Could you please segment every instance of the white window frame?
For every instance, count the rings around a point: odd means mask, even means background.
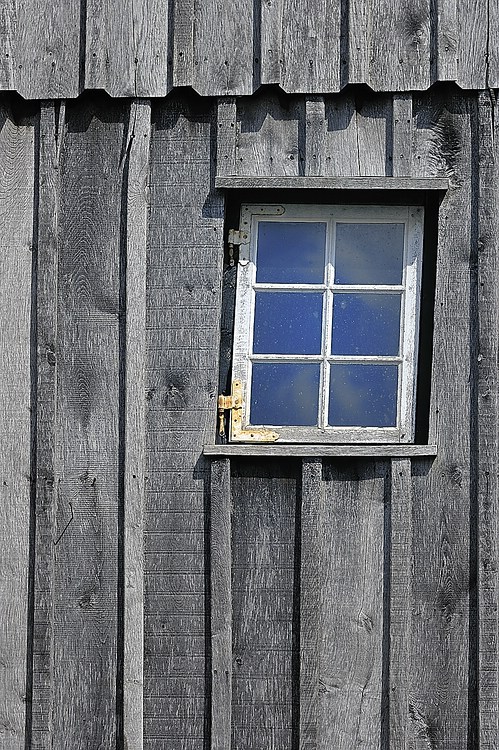
[[[290,443],[409,443],[414,441],[415,421],[416,380],[423,239],[423,210],[422,206],[323,205],[283,204],[279,205],[244,205],[241,209],[240,235],[243,243],[239,248],[233,349],[232,380],[242,384],[242,430],[231,430],[231,440],[241,442],[258,440],[257,432],[271,429],[278,434],[277,442]],[[321,355],[279,356],[251,354],[256,290],[272,288],[272,284],[256,283],[258,225],[260,221],[291,222],[327,222],[326,284],[285,284],[288,289],[332,290],[335,226],[336,222],[387,223],[405,223],[403,277],[401,285],[335,285],[335,288],[349,291],[396,292],[402,295],[399,357],[342,356],[327,354],[325,342],[330,338],[329,328],[331,316],[326,314]],[[381,361],[399,366],[397,405],[397,423],[395,427],[332,427],[326,425],[329,386],[326,361]],[[319,425],[314,427],[251,424],[249,410],[251,399],[251,373],[253,361],[285,361],[288,359],[321,362],[319,402]],[[332,305],[333,293],[324,294],[325,305]]]

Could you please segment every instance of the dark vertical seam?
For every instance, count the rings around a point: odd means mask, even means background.
[[[82,93],[85,89],[85,79],[86,57],[86,42],[87,20],[87,0],[80,0],[80,23],[79,46],[79,82],[78,80],[79,93]]]

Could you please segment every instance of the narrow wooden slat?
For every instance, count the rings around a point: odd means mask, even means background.
[[[24,750],[25,746],[27,617],[30,524],[31,422],[30,416],[31,398],[30,360],[31,354],[31,307],[34,165],[34,123],[26,119],[16,123],[4,102],[0,109],[0,315],[0,378],[1,388],[0,409],[0,599],[2,612],[0,630],[0,749],[5,750]]]
[[[395,94],[393,97],[393,177],[410,177],[412,172],[412,164],[413,142],[412,135],[413,131],[412,106],[412,94]]]
[[[85,89],[104,89],[113,97],[161,97],[167,94],[171,86],[168,71],[168,7],[162,0],[126,0],[118,4],[110,0],[86,0]]]
[[[327,551],[324,547],[324,535],[323,531],[325,495],[322,474],[322,459],[303,459],[302,466],[301,546],[300,589],[300,706],[299,746],[300,750],[314,750],[322,746],[320,735],[323,722],[327,719],[321,715],[321,662],[324,624],[322,614],[322,600],[323,572]]]
[[[356,120],[357,166],[354,173],[367,177],[377,175],[384,177],[390,174],[389,156],[391,155],[388,140],[389,127],[393,116],[393,106],[392,97],[384,95],[376,95],[378,96],[358,97],[356,103]]]
[[[424,445],[402,444],[398,445],[390,444],[385,445],[339,444],[325,444],[321,445],[311,444],[285,444],[274,443],[270,444],[255,444],[205,445],[203,451],[206,456],[239,456],[314,457],[401,457],[434,457],[437,453],[438,447],[434,444]]]
[[[411,616],[413,579],[412,574],[412,507],[411,462],[410,458],[396,458],[391,461],[391,524],[390,545],[390,649],[389,688],[390,750],[410,750],[411,725],[410,705],[411,695]]]
[[[154,535],[145,530],[145,548],[144,713],[159,717],[154,728],[144,725],[144,747],[161,742],[165,747],[198,746],[206,741],[206,697],[207,675],[203,658],[199,658],[200,641],[205,649],[205,534],[191,533],[193,529],[205,529],[205,491],[209,486],[208,463],[201,455],[203,444],[215,435],[220,319],[221,272],[223,256],[223,196],[212,190],[214,139],[216,131],[216,110],[215,103],[184,96],[158,102],[153,106],[151,148],[151,197],[148,252],[147,313],[154,309],[154,321],[147,320],[146,427],[148,474],[146,514],[162,515],[161,529]],[[156,673],[155,659],[169,656],[172,649],[185,645],[177,672]],[[162,582],[159,590],[182,598],[186,607],[176,608],[172,599],[160,602],[157,596],[149,597],[150,592],[157,591],[158,579]],[[191,305],[205,312],[201,327],[190,328]],[[171,312],[172,301],[182,296],[183,319],[173,320]],[[182,699],[182,714],[176,714],[176,699]]]
[[[210,521],[211,597],[211,666],[212,670],[211,721],[212,750],[230,750],[231,746],[232,663],[232,596],[231,573],[231,503],[230,480],[230,459],[224,458],[211,461],[210,508]]]
[[[58,275],[58,310],[57,439],[58,495],[55,537],[55,574],[53,608],[54,628],[54,669],[53,750],[72,747],[78,750],[92,746],[113,747],[117,734],[116,700],[117,692],[118,576],[120,424],[120,318],[122,173],[121,162],[126,108],[94,96],[91,102],[72,104],[67,111],[67,125],[60,157],[60,188]],[[102,175],[107,176],[103,201]]]
[[[260,176],[217,177],[215,183],[217,188],[238,189],[247,189],[251,188],[260,189],[288,188],[303,189],[331,189],[354,190],[360,189],[373,190],[447,190],[449,183],[448,178],[434,177],[428,178],[380,177],[306,177],[287,175],[289,176]]]
[[[233,97],[225,97],[218,100],[217,117],[217,175],[236,175],[236,170],[237,127],[237,118],[236,99]]]
[[[36,517],[35,536],[34,617],[33,657],[33,708],[38,710],[37,721],[33,723],[31,740],[34,746],[49,748],[52,742],[52,728],[55,693],[54,674],[54,624],[53,609],[55,577],[57,494],[56,432],[57,354],[57,285],[58,263],[58,227],[60,194],[59,177],[59,152],[64,133],[64,109],[54,103],[42,103],[40,120],[38,166],[39,180],[37,260],[37,393],[36,464],[37,468],[35,513]]]
[[[326,121],[324,97],[307,97],[305,104],[306,111],[305,112],[306,119],[305,128],[306,145],[305,156],[305,174],[308,176],[319,176],[324,174],[325,140]]]
[[[436,39],[436,50],[432,50],[433,54],[436,58],[436,68],[434,76],[437,81],[455,81],[457,74],[457,62],[458,49],[457,51],[459,32],[457,6],[457,0],[437,0],[437,15],[436,22],[437,26]],[[468,29],[465,22],[464,29]]]
[[[130,113],[129,154],[127,164],[127,183],[126,312],[125,429],[124,482],[124,653],[123,689],[124,693],[124,737],[128,746],[140,750],[143,746],[143,697],[144,563],[145,443],[145,341],[146,319],[146,259],[148,204],[149,157],[151,121],[150,102],[138,100],[132,103]]]
[[[78,96],[80,92],[80,1],[72,0],[62,3],[39,3],[34,0],[27,0],[21,3],[7,3],[10,7],[6,14],[9,19],[10,31],[16,38],[8,60],[14,73],[11,88],[15,88],[23,97],[31,99],[70,98]],[[12,8],[16,8],[15,18]]]
[[[457,50],[457,71],[456,82],[464,89],[478,89],[487,88],[488,82],[487,60],[489,40],[489,16],[488,3],[481,2],[481,0],[457,0],[458,27]],[[498,14],[495,8],[491,14]],[[495,40],[491,47],[495,46]]]
[[[178,87],[183,86],[191,86],[193,81],[194,63],[194,32],[195,0],[176,0],[174,4],[174,26],[173,49],[173,58],[172,62],[173,70],[173,85]]]
[[[340,87],[340,43],[342,4],[340,0],[312,0],[308,2],[301,0],[278,0],[262,8],[261,53],[262,83],[279,83],[283,90],[290,93],[324,93],[338,91]]]
[[[498,563],[499,559],[498,541],[497,460],[499,447],[498,432],[498,385],[497,362],[498,350],[497,331],[499,327],[499,305],[497,279],[499,271],[497,257],[498,201],[497,190],[498,175],[497,160],[497,108],[489,92],[481,92],[478,97],[479,189],[479,230],[477,291],[478,295],[478,483],[478,545],[479,688],[478,697],[480,734],[479,739],[480,750],[496,750],[499,746],[499,689],[498,678],[499,656],[498,646],[499,624],[497,605],[499,598]]]
[[[203,96],[213,96],[248,95],[252,93],[254,88],[253,79],[253,3],[227,4],[221,9],[217,0],[204,0],[195,4],[193,47],[194,61],[192,83],[193,88]]]
[[[357,105],[355,92],[347,91],[325,99],[326,128],[324,150],[322,157],[323,171],[324,176],[336,178],[343,176],[349,178],[358,177],[360,173],[358,138]]]

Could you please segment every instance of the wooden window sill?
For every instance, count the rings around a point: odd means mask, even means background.
[[[363,457],[372,458],[435,457],[437,453],[437,445],[389,444],[370,445],[350,444],[321,445],[313,444],[277,444],[251,444],[205,445],[203,451],[203,455],[216,457],[247,456],[287,457]]]

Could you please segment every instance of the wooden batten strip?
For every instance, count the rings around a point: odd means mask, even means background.
[[[232,658],[232,597],[231,574],[231,501],[230,478],[230,458],[216,459],[211,462],[211,512],[210,519],[211,541],[211,623],[212,677],[211,716],[212,722],[212,750],[231,750]]]
[[[391,531],[390,598],[390,660],[389,683],[390,750],[406,750],[409,746],[408,732],[409,726],[409,707],[411,652],[412,554],[412,511],[411,460],[407,458],[396,458],[392,460],[391,483]]]
[[[378,176],[370,177],[339,177],[305,176],[268,176],[263,177],[247,176],[220,176],[215,179],[216,188],[237,189],[281,189],[285,188],[304,189],[381,190],[429,190],[446,191],[449,186],[448,178],[431,177],[425,178],[391,177]]]
[[[173,86],[178,87],[191,86],[193,81],[194,57],[194,14],[195,0],[176,0],[174,4],[174,27],[173,50]]]
[[[320,96],[307,97],[305,101],[306,115],[306,121],[305,132],[306,136],[305,155],[305,174],[311,176],[319,176],[324,173],[323,163],[323,159],[325,155],[325,139],[326,121],[324,97]]]
[[[218,99],[217,114],[217,176],[236,175],[237,124],[237,117],[236,97],[222,97]]]
[[[58,226],[60,191],[58,156],[64,133],[64,121],[58,116],[56,103],[43,102],[41,106],[40,117],[38,168],[39,180],[37,259],[37,381],[36,502],[34,595],[33,676],[33,706],[37,707],[38,721],[32,725],[32,747],[47,748],[52,747],[53,737],[52,715],[54,704],[54,600],[57,515],[57,492],[58,472],[56,462],[56,437],[58,354],[57,348]]]
[[[499,599],[498,562],[498,499],[497,459],[499,451],[498,428],[498,376],[497,369],[499,316],[497,242],[497,227],[498,205],[497,190],[498,174],[494,141],[495,106],[488,91],[479,94],[478,140],[480,151],[479,215],[478,292],[478,527],[479,667],[479,704],[480,750],[496,750],[499,736],[499,697],[498,668],[499,664],[498,641],[499,623],[497,605]]]
[[[304,458],[302,464],[301,550],[300,589],[300,707],[299,746],[300,750],[314,750],[320,746],[321,707],[320,692],[320,666],[322,642],[322,606],[321,608],[323,557],[323,536],[322,527],[325,497],[322,475],[323,463],[321,458]]]
[[[126,261],[126,293],[125,448],[124,471],[124,723],[124,735],[128,747],[138,750],[143,747],[143,725],[144,555],[145,453],[145,337],[146,327],[146,261],[148,205],[149,153],[151,129],[151,110],[149,101],[139,100],[131,104],[130,120],[131,124],[127,192]]]
[[[393,94],[393,177],[398,178],[410,177],[412,173],[411,167],[413,147],[413,140],[412,135],[413,131],[412,110],[412,94]]]
[[[350,457],[390,458],[399,457],[434,457],[437,453],[437,445],[385,444],[372,445],[354,444],[286,444],[274,443],[270,444],[253,444],[205,445],[203,451],[204,455],[211,456],[256,456],[279,457],[337,457],[341,458]]]

